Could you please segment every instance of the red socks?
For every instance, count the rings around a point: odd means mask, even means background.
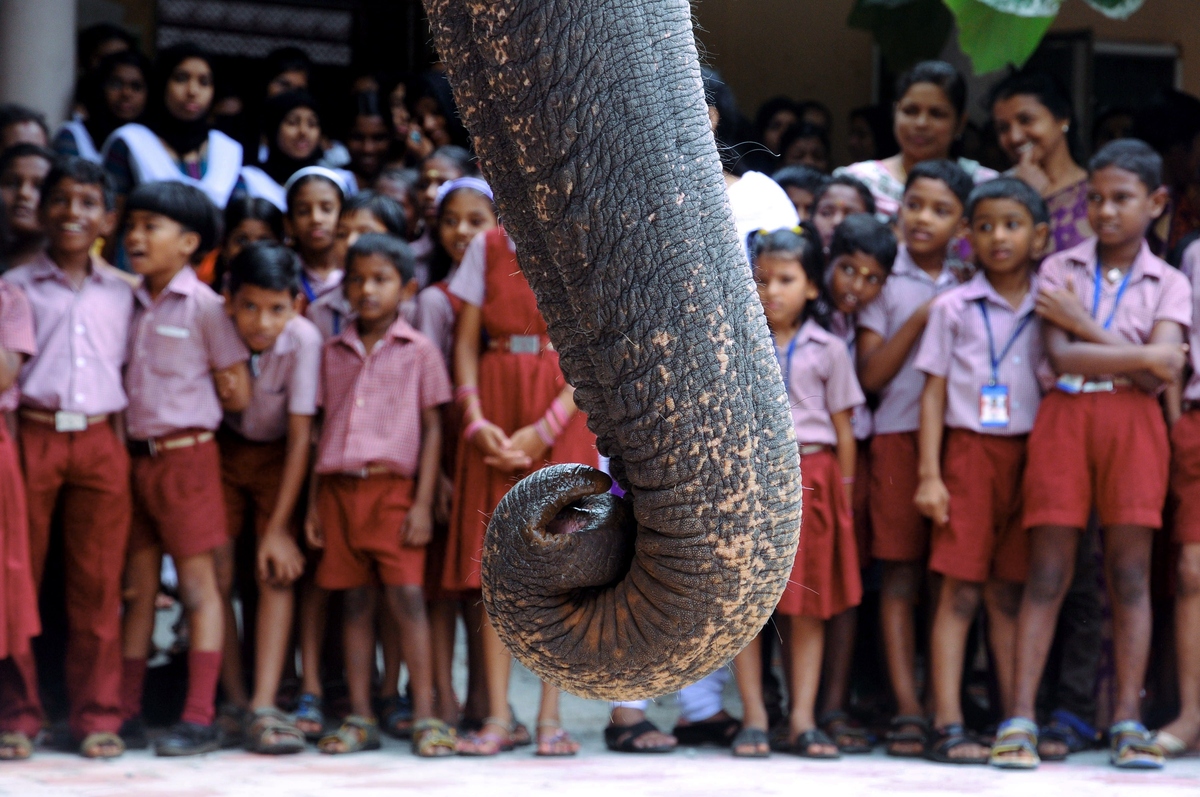
[[[121,717],[123,721],[137,716],[141,713],[143,690],[147,666],[147,660],[143,658],[122,658],[122,672],[120,692],[120,707]]]
[[[189,675],[188,690],[181,721],[210,726],[214,717],[214,706],[222,659],[222,651],[202,651],[190,650],[188,654],[188,671]]]

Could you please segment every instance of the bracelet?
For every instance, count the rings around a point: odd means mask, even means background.
[[[565,408],[560,398],[556,397],[551,404],[547,414],[552,414],[557,421],[560,428],[564,428],[570,422],[570,415]]]
[[[455,389],[455,398],[456,402],[466,405],[474,402],[479,401],[479,391],[477,386],[473,385],[462,385]]]
[[[536,421],[533,427],[535,431],[544,444],[548,447],[553,447],[556,437],[545,418]]]
[[[463,438],[470,442],[474,434],[490,423],[485,418],[479,418],[467,425],[463,432]]]
[[[850,476],[848,477],[842,477],[842,484],[846,485],[855,484],[855,477]]]

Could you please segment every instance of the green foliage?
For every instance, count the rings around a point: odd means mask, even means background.
[[[941,0],[857,0],[848,20],[850,27],[871,31],[889,68],[894,72],[902,72],[919,61],[937,57],[947,41],[953,26],[953,17]]]
[[[994,6],[1013,7],[1017,0],[943,0],[955,15],[959,33],[959,48],[971,59],[975,73],[981,74],[1005,68],[1010,64],[1021,67],[1034,52],[1054,20],[1054,16],[1025,16],[998,10]],[[1044,9],[1050,4],[1039,0],[1027,0],[1026,6],[1036,5]]]

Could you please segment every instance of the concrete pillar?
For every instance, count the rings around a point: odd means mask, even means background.
[[[75,78],[76,0],[0,0],[0,102],[17,102],[44,112],[52,128],[63,121],[70,108]]]

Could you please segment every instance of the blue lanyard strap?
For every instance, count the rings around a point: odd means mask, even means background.
[[[1104,330],[1109,330],[1112,324],[1119,305],[1131,279],[1132,271],[1132,266],[1125,274],[1117,291],[1111,311],[1103,324]],[[1091,316],[1096,320],[1098,315],[1102,288],[1101,264],[1097,262],[1095,268],[1094,296]]]
[[[1010,351],[1015,342],[1032,320],[1034,315],[1032,311],[1028,313],[1019,320],[999,355],[996,354],[995,343],[989,315],[985,298],[980,298],[977,303],[982,315],[988,338],[989,354],[991,369],[991,377],[989,385],[994,386],[998,384],[999,368],[1001,364]]]
[[[785,387],[785,393],[790,394],[790,382],[791,364],[799,336],[799,329],[796,334],[789,343],[784,360],[780,363]],[[777,360],[779,357],[779,350],[776,346],[776,352]]]
[[[309,303],[315,301],[316,297],[315,293],[311,286],[306,274],[302,271],[300,275],[303,291]]]

